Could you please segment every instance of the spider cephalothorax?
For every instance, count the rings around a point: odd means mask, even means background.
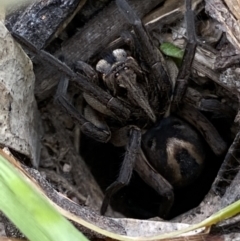
[[[126,50],[120,49],[115,49],[112,53],[108,54],[106,58],[99,61],[96,66],[96,70],[102,73],[102,78],[107,88],[108,88],[112,95],[120,99],[126,103],[142,109],[149,118],[154,122],[156,121],[156,116],[149,102],[147,88],[147,82],[143,80],[143,72],[134,58],[127,56]]]

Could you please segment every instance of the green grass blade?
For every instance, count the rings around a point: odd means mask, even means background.
[[[199,223],[195,224],[181,230],[176,231],[172,232],[157,236],[155,236],[145,239],[141,239],[144,240],[159,240],[163,239],[176,237],[182,234],[201,228],[206,227],[204,228],[210,227],[215,224],[216,224],[221,221],[225,220],[234,216],[240,213],[240,200],[239,200],[220,210],[212,215],[208,218]]]
[[[61,215],[57,211],[42,194],[38,191],[36,189],[22,174],[1,155],[0,156],[0,209],[21,231],[26,237],[32,241],[66,241],[71,240],[85,241],[89,240],[81,234],[72,224]]]

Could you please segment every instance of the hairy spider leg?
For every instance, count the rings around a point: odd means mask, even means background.
[[[122,119],[122,118],[127,119],[130,115],[130,110],[125,106],[121,102],[121,101],[115,98],[105,91],[98,86],[89,81],[86,77],[75,73],[64,63],[52,55],[43,50],[37,49],[34,45],[27,41],[24,37],[12,32],[13,37],[22,45],[28,49],[32,53],[56,68],[60,71],[68,76],[72,82],[75,82],[79,89],[87,93],[101,103],[107,107],[110,111],[114,113],[114,115]]]
[[[64,111],[70,114],[70,115],[76,123],[80,125],[81,131],[88,136],[100,142],[108,142],[111,136],[110,130],[106,129],[105,129],[101,126],[99,127],[95,125],[84,117],[69,101],[66,96],[68,84],[69,82],[67,78],[66,77],[62,77],[59,82],[56,95],[55,100]]]
[[[188,85],[188,80],[190,76],[192,63],[194,58],[197,45],[196,34],[195,24],[194,17],[194,13],[192,9],[192,1],[190,0],[186,0],[185,2],[186,8],[185,17],[187,33],[187,43],[179,72],[177,78],[173,95],[173,103],[176,104],[180,103],[184,95]]]
[[[106,190],[104,199],[102,204],[101,211],[102,216],[106,211],[112,196],[113,195],[123,187],[129,184],[134,167],[135,161],[138,153],[139,153],[141,146],[141,132],[139,128],[134,126],[129,130],[129,136],[128,143],[126,146],[126,150],[123,162],[120,171],[119,175],[116,181],[111,184]]]

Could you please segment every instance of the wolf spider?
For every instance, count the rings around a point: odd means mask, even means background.
[[[199,175],[204,163],[204,152],[202,143],[198,131],[202,135],[215,154],[220,155],[226,151],[226,145],[212,124],[194,107],[188,104],[184,97],[186,93],[191,96],[191,90],[188,86],[188,79],[190,75],[191,64],[195,53],[196,45],[194,15],[191,6],[191,0],[186,0],[186,12],[185,16],[187,25],[188,41],[180,70],[177,75],[175,64],[165,60],[159,50],[153,45],[152,40],[141,21],[125,0],[116,0],[117,6],[133,29],[135,46],[140,46],[138,53],[138,63],[135,58],[128,56],[126,51],[122,49],[116,49],[96,64],[96,71],[86,63],[79,61],[76,66],[77,73],[73,72],[68,66],[43,50],[38,50],[21,36],[13,35],[31,51],[38,55],[43,59],[56,67],[68,77],[83,91],[83,95],[87,105],[83,113],[79,113],[67,98],[68,79],[64,78],[60,80],[56,96],[56,100],[61,106],[80,126],[83,133],[100,142],[110,142],[117,146],[125,146],[126,150],[123,162],[117,180],[107,188],[100,213],[104,214],[110,201],[111,196],[124,186],[129,184],[133,169],[137,171],[141,178],[161,195],[164,199],[159,208],[159,216],[167,216],[174,200],[173,186],[185,186],[194,181]],[[182,117],[171,116],[170,113],[174,113]],[[100,73],[102,78],[97,78]]]

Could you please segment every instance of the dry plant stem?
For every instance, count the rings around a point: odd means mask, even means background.
[[[180,18],[184,15],[185,9],[184,1],[173,0],[171,1],[165,1],[164,5],[159,7],[160,8],[155,9],[144,17],[142,20],[146,27],[149,29],[157,28],[162,25],[166,24],[170,24]],[[192,9],[195,10],[195,8],[203,1],[201,0],[192,0]]]
[[[226,6],[223,0],[209,0],[207,1],[206,2],[206,10],[209,15],[214,18],[219,22],[221,23],[221,26],[226,33],[228,39],[233,45],[236,49],[238,51],[240,51],[240,30],[239,23],[232,14]],[[234,5],[233,1],[225,1],[232,6]],[[239,1],[238,3],[234,2],[238,5],[238,9],[239,7]]]
[[[240,1],[238,0],[224,0],[224,2],[228,7],[232,13],[235,17],[235,18],[239,20],[240,18]]]
[[[206,46],[200,46],[202,47],[197,47],[197,51],[193,62],[193,68],[199,73],[203,76],[206,76],[218,85],[224,88],[228,92],[230,92],[226,95],[235,100],[238,95],[237,91],[236,90],[229,87],[228,84],[224,83],[220,81],[220,75],[219,71],[216,71],[219,59],[219,56],[221,56],[221,52],[219,50],[219,52],[212,50],[207,49]]]
[[[216,59],[215,68],[219,70],[224,69],[225,69],[239,63],[240,61],[240,55],[238,54],[239,55],[228,56],[224,57],[220,56]]]

